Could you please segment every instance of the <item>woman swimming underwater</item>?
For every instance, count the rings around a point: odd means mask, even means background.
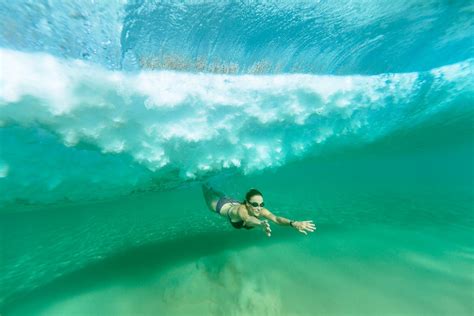
[[[269,238],[271,235],[271,229],[268,220],[280,225],[292,227],[307,236],[307,232],[311,232],[315,231],[316,227],[312,220],[304,221],[296,221],[292,220],[272,214],[268,209],[264,208],[263,194],[256,189],[252,189],[247,192],[243,202],[227,197],[221,192],[215,190],[207,185],[203,185],[202,187],[205,200],[210,210],[215,212],[220,215],[228,218],[232,226],[238,229],[243,228],[249,229],[260,226]],[[266,220],[260,220],[259,217],[264,217]]]

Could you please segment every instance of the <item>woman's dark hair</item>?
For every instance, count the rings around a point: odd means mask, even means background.
[[[255,189],[250,189],[246,194],[245,198],[247,202],[254,196],[258,195],[263,197],[263,194],[259,191]]]

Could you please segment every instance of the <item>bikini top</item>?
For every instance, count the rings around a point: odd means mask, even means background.
[[[241,204],[240,201],[229,198],[223,197],[217,203],[217,212],[220,213],[220,211],[223,205],[227,203],[231,203],[240,205]],[[243,221],[233,222],[231,218],[230,217],[230,212],[227,212],[227,216],[229,219],[230,224],[235,228],[238,229],[244,228],[247,229],[251,229],[254,227],[248,227],[244,225],[246,223]]]
[[[229,216],[229,220],[232,226],[237,229],[245,228],[246,229],[251,229],[255,227],[250,227],[244,226],[244,221],[232,222]]]
[[[237,229],[245,228],[246,229],[251,229],[255,227],[248,227],[244,225],[245,223],[244,221],[232,222],[230,215],[230,210],[227,214],[227,215],[232,226]]]

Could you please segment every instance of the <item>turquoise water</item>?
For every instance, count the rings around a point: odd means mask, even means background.
[[[177,4],[131,1],[75,4],[21,1],[11,4],[3,1],[0,10],[0,314],[11,315],[468,315],[474,314],[474,146],[473,6],[463,1],[397,1],[382,5],[379,1],[272,3],[212,3],[196,1]],[[291,219],[316,221],[317,231],[307,237],[287,227],[272,226],[273,234],[269,239],[259,230],[243,231],[233,229],[228,222],[207,210],[200,188],[205,181],[239,200],[251,186],[262,190],[269,210]]]

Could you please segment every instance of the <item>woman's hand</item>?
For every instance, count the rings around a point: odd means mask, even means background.
[[[308,220],[310,221],[297,221],[291,222],[291,226],[298,230],[300,232],[306,235],[307,235],[307,232],[314,232],[316,229],[316,227],[312,220]]]
[[[269,237],[271,237],[271,230],[270,225],[267,220],[262,220],[260,223],[260,225],[265,234]]]

